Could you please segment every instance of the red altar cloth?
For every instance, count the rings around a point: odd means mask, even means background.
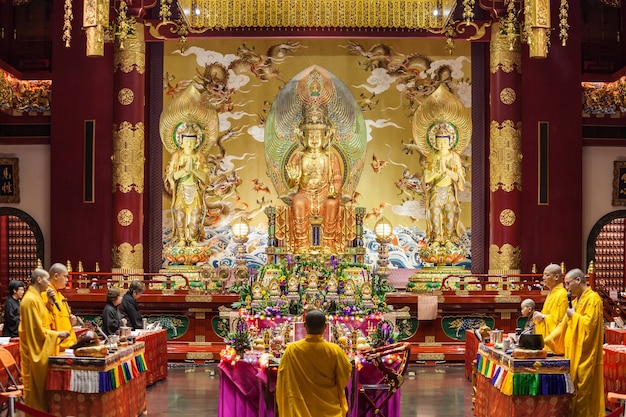
[[[605,331],[605,343],[612,345],[622,345],[626,344],[626,329],[606,328]]]
[[[465,345],[465,377],[471,380],[473,369],[474,368],[473,361],[476,360],[479,345],[479,341],[473,329],[469,330],[470,329],[466,330]]]
[[[609,392],[613,392],[622,394],[626,394],[626,346],[621,344],[618,345],[614,344],[606,344],[603,346],[604,358],[603,366],[604,374],[604,383],[605,395]],[[612,409],[617,408],[618,404],[606,401],[606,406]]]
[[[260,382],[257,378],[258,370],[255,366],[240,360],[233,364],[220,363],[218,369],[220,372],[220,384],[218,404],[218,417],[253,417],[265,415],[265,406],[261,400]]]
[[[149,331],[141,330],[140,335],[135,338],[137,342],[144,342],[145,346],[145,356],[146,364],[148,369],[146,373],[146,384],[149,386],[161,380],[166,379],[168,374],[167,353],[167,330],[163,329],[156,331]]]
[[[260,369],[256,366],[241,360],[233,364],[222,362],[218,367],[220,374],[220,388],[218,408],[218,417],[274,417],[274,398],[277,368]],[[357,382],[368,384],[380,383],[382,377],[380,371],[371,364],[364,364],[357,376]],[[382,410],[384,414],[390,417],[400,417],[400,400],[401,390],[398,390]],[[358,417],[359,409],[363,409],[365,400],[359,398],[357,402],[353,402],[354,393],[352,383],[348,387],[348,396],[349,408],[348,417]],[[270,375],[268,387],[268,374]]]
[[[146,374],[137,363],[143,363],[144,343],[135,343],[103,358],[97,358],[75,357],[67,355],[50,357],[48,376],[46,386],[49,394],[49,412],[57,417],[76,416],[105,417],[134,417],[142,415],[146,409]],[[115,382],[111,382],[105,375],[115,374]]]
[[[477,374],[477,393],[474,411],[474,415],[480,417],[511,417],[526,416],[530,417],[547,416],[569,416],[569,408],[571,395],[537,396],[508,396],[501,393],[495,386],[491,385],[490,380],[481,374]]]
[[[515,359],[500,350],[480,344],[478,351],[479,357],[477,361],[476,390],[476,396],[474,408],[474,415],[479,417],[568,416],[572,395],[567,393],[565,378],[569,377],[569,360],[562,358],[532,359]],[[535,395],[525,395],[532,391],[532,379],[537,383]],[[506,379],[510,391],[505,391]]]

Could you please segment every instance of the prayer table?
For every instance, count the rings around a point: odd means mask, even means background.
[[[516,359],[501,350],[480,343],[477,356],[476,398],[474,414],[479,417],[496,417],[505,416],[509,417],[526,416],[568,416],[572,397],[573,383],[569,372],[570,366],[569,360],[562,357],[551,357],[543,359]]]
[[[626,329],[610,328],[605,328],[605,343],[613,345],[622,345],[626,344]]]
[[[75,357],[72,353],[50,357],[46,388],[48,392],[50,413],[58,417],[86,415],[96,417],[125,417],[142,415],[146,410],[146,367],[144,353],[145,346],[143,342],[139,342],[120,348],[116,351],[100,358],[88,357]]]
[[[218,417],[274,417],[274,400],[277,370],[277,365],[266,368],[261,368],[256,364],[250,364],[242,359],[233,363],[227,362],[221,362],[218,367],[220,374],[220,388],[218,408]],[[380,371],[371,364],[367,363],[358,371],[357,382],[370,384],[380,382],[381,376]],[[352,400],[356,398],[353,388],[353,382],[348,387],[347,398],[349,405],[348,417],[357,417],[359,408],[363,406],[363,399]],[[400,417],[400,390],[398,390],[383,409],[386,416],[393,417]]]
[[[471,380],[474,367],[474,361],[476,360],[478,349],[479,344],[479,340],[475,333],[474,329],[467,329],[465,335],[465,377]]]
[[[161,380],[166,379],[168,374],[167,353],[167,330],[164,329],[155,331],[137,330],[136,342],[143,342],[145,345],[145,357],[147,369],[146,374],[146,384],[149,386]]]
[[[603,357],[604,385],[605,395],[609,392],[613,392],[621,394],[626,394],[626,346],[622,344],[605,344],[603,347],[604,359]],[[619,404],[606,401],[607,408],[616,409],[619,405]]]

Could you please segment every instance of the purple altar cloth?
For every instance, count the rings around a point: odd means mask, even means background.
[[[360,384],[377,384],[381,382],[383,378],[383,376],[380,370],[371,364],[367,363],[359,370],[357,376],[358,380],[356,382]],[[349,408],[348,417],[360,417],[367,408],[367,401],[359,395],[357,395],[358,399],[355,405],[352,397],[354,396],[352,386],[354,379],[353,377],[348,388],[351,396],[349,401],[352,401]],[[400,406],[401,394],[401,390],[398,390],[389,400],[384,407],[381,407],[382,414],[388,417],[399,417],[401,409]],[[374,399],[373,392],[367,390],[367,395]],[[373,413],[370,407],[368,415],[372,415]],[[377,401],[378,406],[382,400]]]
[[[243,361],[238,361],[234,365],[222,363],[218,366],[220,373],[220,384],[218,408],[218,416],[223,417],[258,417],[261,397],[259,383],[256,377],[258,371],[255,367]]]
[[[274,398],[277,368],[260,369],[243,361],[239,361],[232,365],[228,363],[220,363],[219,367],[220,373],[220,389],[218,409],[218,417],[274,417]],[[349,406],[348,417],[359,417],[359,410],[364,411],[366,400],[357,395],[353,389],[354,383],[372,384],[379,383],[382,379],[382,373],[371,364],[364,364],[357,375],[357,382],[352,378],[348,386],[347,395]],[[384,415],[391,417],[400,417],[400,391],[399,389],[382,409]],[[268,372],[270,376],[268,388]]]

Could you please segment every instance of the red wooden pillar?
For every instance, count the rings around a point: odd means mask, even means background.
[[[144,108],[145,86],[145,42],[142,24],[135,24],[135,33],[122,40],[116,40],[114,62],[113,144],[113,233],[112,268],[143,270],[143,216],[145,123]]]
[[[494,23],[490,48],[490,146],[489,159],[490,173],[489,177],[490,201],[489,273],[502,274],[519,273],[521,268],[521,253],[520,242],[521,226],[522,142],[521,121],[522,117],[521,104],[521,51],[519,35],[513,45],[507,34],[502,34],[498,23]]]

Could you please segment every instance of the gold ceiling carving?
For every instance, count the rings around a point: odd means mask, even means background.
[[[456,5],[456,0],[379,0],[374,2],[370,0],[178,0],[178,5],[182,12],[188,25],[193,29],[250,27],[355,28],[394,28],[417,29],[439,29],[445,26],[452,10]],[[162,4],[161,10],[168,10]]]

